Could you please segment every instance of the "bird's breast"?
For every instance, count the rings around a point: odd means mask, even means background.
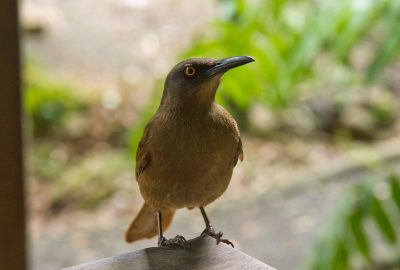
[[[152,162],[139,181],[143,197],[147,197],[147,201],[157,197],[154,201],[159,207],[176,208],[205,205],[213,201],[225,191],[231,178],[239,139],[239,135],[236,124],[225,119],[216,118],[212,116],[201,118],[172,118],[164,125],[158,126],[157,131],[153,133],[150,143],[150,149],[152,157]]]
[[[154,150],[160,158],[159,162],[165,163],[170,170],[177,170],[181,174],[186,171],[192,175],[198,172],[202,171],[203,175],[207,173],[203,169],[211,171],[218,169],[223,170],[224,167],[232,165],[238,141],[238,136],[234,129],[220,124],[211,119],[207,121],[187,121],[179,123],[173,123],[171,127],[164,130],[156,143],[154,143]]]

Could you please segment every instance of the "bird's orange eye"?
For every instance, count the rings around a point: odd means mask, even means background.
[[[196,69],[194,67],[190,66],[188,67],[186,67],[184,71],[184,74],[187,76],[194,76],[196,72]]]

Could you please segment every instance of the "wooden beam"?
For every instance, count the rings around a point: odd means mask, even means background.
[[[0,176],[0,269],[6,269],[21,270],[26,269],[25,223],[23,173],[21,121],[20,65],[19,50],[19,34],[17,6],[18,1],[12,0],[1,0],[0,3]]]
[[[97,261],[63,269],[66,270],[131,270],[139,269],[147,270],[188,269],[192,270],[207,269],[238,269],[243,270],[247,269],[256,270],[258,269],[271,270],[275,269],[256,259],[249,256],[227,245],[223,244],[216,245],[215,240],[209,237],[199,237],[189,241],[190,246],[186,249],[178,248],[164,248],[154,247],[128,253],[107,258]]]

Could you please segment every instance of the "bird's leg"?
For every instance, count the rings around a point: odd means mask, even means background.
[[[186,239],[182,236],[178,235],[171,239],[167,239],[163,236],[162,225],[162,215],[161,211],[157,211],[156,213],[157,215],[158,235],[158,246],[161,247],[168,247],[172,246],[185,248],[187,247],[187,243]]]
[[[227,239],[222,239],[223,233],[224,232],[218,231],[220,232],[216,233],[210,222],[208,217],[204,209],[204,207],[199,207],[204,220],[206,226],[205,230],[201,233],[201,236],[210,236],[216,239],[216,244],[218,244],[221,242],[232,246],[233,247],[234,247],[233,243]]]

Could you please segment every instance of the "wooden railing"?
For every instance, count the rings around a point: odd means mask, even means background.
[[[227,245],[223,244],[216,245],[215,240],[209,237],[199,237],[189,241],[189,247],[185,249],[181,248],[163,248],[156,247],[148,248],[133,252],[115,256],[84,264],[63,269],[66,270],[128,270],[138,269],[149,270],[186,269],[190,270],[209,269],[238,269],[242,270],[247,269],[256,270],[258,269],[273,270],[275,269],[258,260],[247,255],[242,252]]]
[[[20,1],[10,0],[1,0],[0,3],[0,170],[1,174],[0,183],[0,269],[25,270],[26,266],[25,223],[25,211],[23,177],[22,136],[21,121],[20,61],[19,50],[19,31],[17,6]]]

